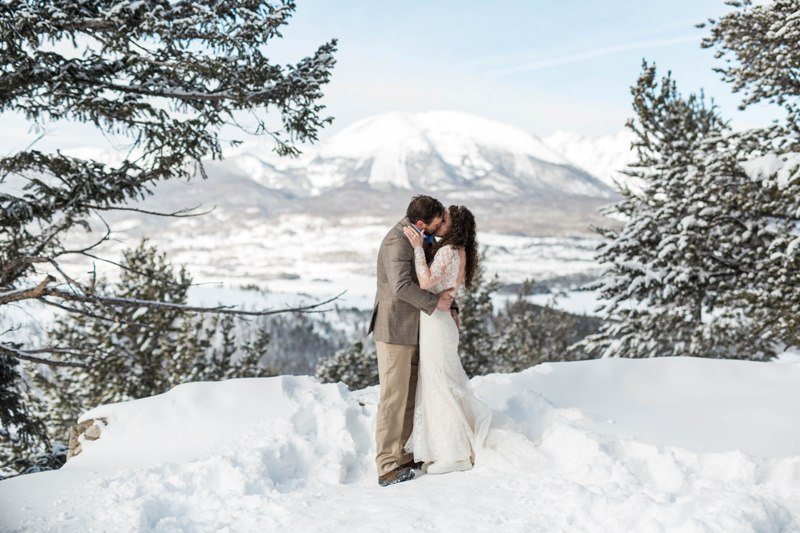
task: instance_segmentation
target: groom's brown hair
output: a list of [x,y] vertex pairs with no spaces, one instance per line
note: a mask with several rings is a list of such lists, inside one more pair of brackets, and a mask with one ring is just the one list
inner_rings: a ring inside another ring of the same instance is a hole
[[422,220],[426,224],[430,224],[433,219],[440,216],[444,216],[445,209],[442,203],[434,198],[424,195],[415,195],[412,199],[407,208],[406,215],[407,219],[414,225],[418,220]]

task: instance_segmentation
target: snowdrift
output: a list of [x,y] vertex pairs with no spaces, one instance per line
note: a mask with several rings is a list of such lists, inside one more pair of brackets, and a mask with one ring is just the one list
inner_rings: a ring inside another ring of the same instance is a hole
[[352,393],[342,385],[320,384],[312,378],[291,376],[184,384],[156,397],[97,407],[81,419],[104,417],[110,421],[99,440],[83,442],[83,452],[58,471],[21,476],[0,482],[0,530],[52,531],[330,531],[422,530],[441,531],[726,531],[800,531],[800,363],[765,363],[680,357],[644,360],[603,360],[543,364],[518,374],[498,374],[473,379],[476,392],[494,411],[493,430],[472,471],[425,477],[386,488],[377,486],[373,458],[377,386]]

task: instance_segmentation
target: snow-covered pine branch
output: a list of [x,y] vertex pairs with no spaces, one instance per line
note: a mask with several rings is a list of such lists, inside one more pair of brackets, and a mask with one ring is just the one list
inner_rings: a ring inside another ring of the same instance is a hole
[[734,92],[742,92],[744,97],[741,106],[746,107],[752,104],[765,101],[784,106],[796,115],[800,101],[800,79],[796,74],[800,64],[800,0],[776,0],[755,5],[749,0],[727,2],[736,9],[715,20],[709,20],[710,32],[701,45],[706,48],[716,48],[715,56],[724,61],[724,66],[714,69],[723,74],[723,79],[730,83]]

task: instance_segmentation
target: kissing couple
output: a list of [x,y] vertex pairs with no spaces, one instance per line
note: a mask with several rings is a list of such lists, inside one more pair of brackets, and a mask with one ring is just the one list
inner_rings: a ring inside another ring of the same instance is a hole
[[384,237],[377,257],[377,292],[369,330],[375,340],[379,372],[380,396],[376,424],[376,461],[379,485],[384,486],[413,479],[419,469],[431,475],[470,469],[474,464],[476,450],[481,447],[489,430],[491,411],[473,393],[458,354],[460,322],[455,294],[461,286],[471,287],[478,265],[475,218],[465,206],[445,206],[430,196],[416,195],[409,204],[405,216]]

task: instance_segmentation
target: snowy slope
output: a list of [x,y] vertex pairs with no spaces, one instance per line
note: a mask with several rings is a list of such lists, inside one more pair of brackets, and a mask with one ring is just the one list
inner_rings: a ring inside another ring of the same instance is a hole
[[59,471],[21,476],[0,482],[0,529],[36,531],[387,531],[685,531],[689,532],[800,531],[800,392],[800,362],[767,363],[689,358],[664,358],[647,360],[604,360],[543,364],[518,374],[488,376],[472,380],[478,394],[492,409],[495,417],[487,448],[480,450],[474,470],[440,476],[427,476],[387,488],[377,487],[373,461],[377,387],[351,392],[338,385],[321,385],[308,377],[284,377],[187,384],[152,398],[98,407],[82,417],[108,417],[109,424],[98,441],[84,443],[84,451]]

